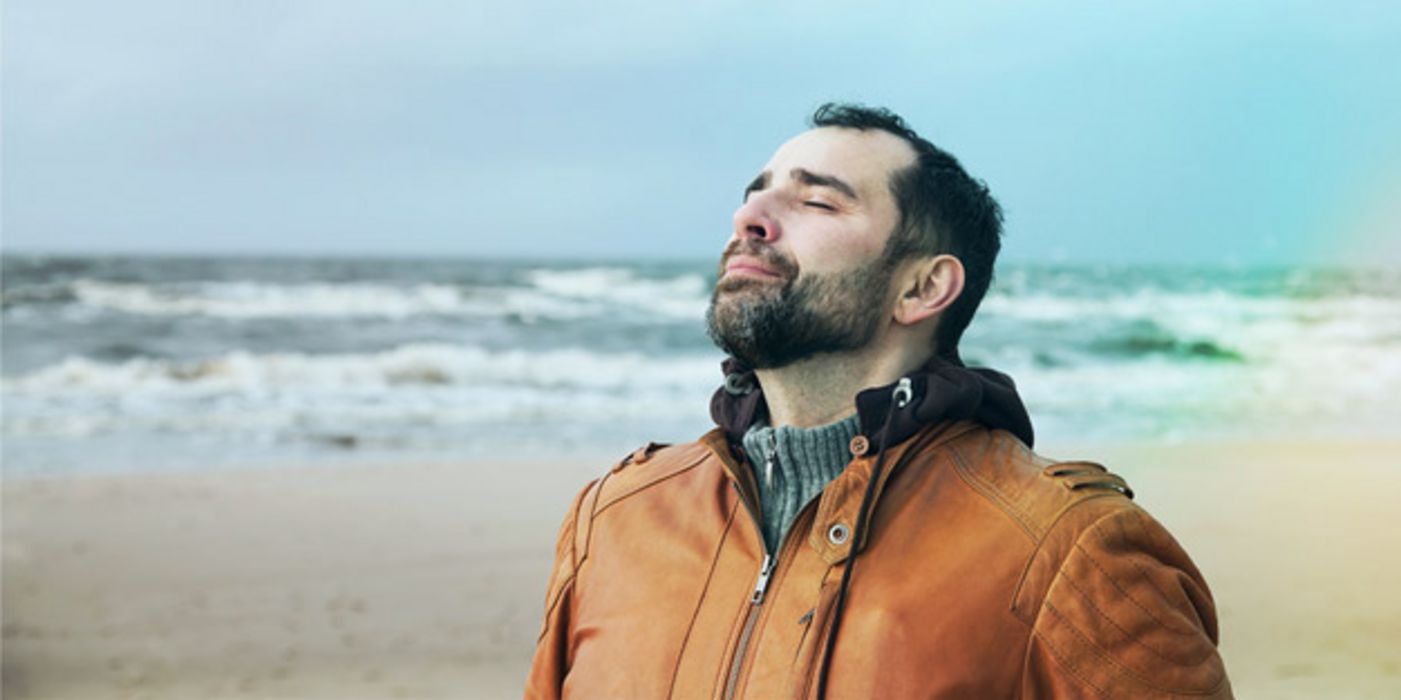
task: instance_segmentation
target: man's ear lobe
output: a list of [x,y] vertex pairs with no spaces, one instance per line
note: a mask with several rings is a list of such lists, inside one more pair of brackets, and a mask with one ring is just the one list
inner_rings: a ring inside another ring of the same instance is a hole
[[913,325],[939,314],[957,299],[962,292],[965,280],[965,272],[960,260],[951,255],[943,254],[927,259],[919,260],[910,271],[909,276],[903,277],[904,289],[896,305],[894,320],[901,325]]

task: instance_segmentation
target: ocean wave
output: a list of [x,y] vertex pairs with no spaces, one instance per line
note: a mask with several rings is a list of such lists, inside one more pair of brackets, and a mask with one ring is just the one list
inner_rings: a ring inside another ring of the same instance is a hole
[[288,393],[315,388],[365,392],[408,387],[505,387],[646,393],[704,387],[718,381],[718,358],[706,356],[659,358],[630,353],[607,354],[577,348],[534,352],[521,350],[493,351],[475,347],[440,344],[413,344],[375,353],[348,354],[254,353],[236,351],[210,358],[190,361],[138,358],[111,364],[73,355],[49,366],[3,380],[3,387],[10,396],[85,393],[96,395],[126,395],[134,393],[222,393],[239,394]]
[[1222,292],[1198,293],[1167,293],[1142,291],[1132,294],[1090,298],[1075,296],[1043,294],[1011,295],[990,293],[980,307],[983,312],[1004,318],[1036,322],[1077,322],[1093,319],[1127,320],[1160,318],[1167,314],[1190,316],[1209,309],[1215,316],[1227,312],[1234,314],[1278,314],[1293,307],[1290,300],[1278,298],[1249,298]]
[[1244,362],[1246,357],[1234,349],[1206,340],[1182,340],[1154,326],[1148,328],[1113,337],[1097,339],[1089,343],[1089,348],[1097,354],[1109,357],[1141,358],[1147,356],[1162,356],[1174,358],[1232,362]]
[[1000,341],[1014,340],[1046,349],[1078,347],[1104,359],[1162,356],[1183,360],[1256,361],[1268,364],[1297,355],[1314,356],[1334,350],[1340,353],[1401,352],[1401,299],[1370,297],[1302,299],[1248,297],[1221,292],[1201,293],[1142,293],[1095,299],[1043,296],[990,296],[969,332],[972,339],[986,333],[1004,333]]
[[457,288],[446,285],[429,284],[402,286],[367,283],[340,284],[314,283],[279,285],[248,282],[212,282],[156,285],[83,279],[72,283],[72,296],[77,303],[91,308],[141,315],[203,315],[239,319],[265,317],[377,316],[395,318],[418,314],[440,314],[458,312],[463,306],[463,296]]
[[697,273],[657,279],[640,276],[630,269],[601,267],[567,270],[541,268],[524,270],[521,284],[461,285],[439,283],[393,284],[361,281],[339,283],[327,282],[277,283],[242,281],[219,281],[152,283],[83,279],[60,285],[37,285],[6,290],[0,299],[7,315],[34,315],[55,306],[83,317],[99,311],[151,316],[203,316],[227,319],[373,317],[396,319],[418,316],[503,317],[529,322],[543,320],[575,321],[627,311],[649,317],[701,319],[708,299],[705,278]]
[[718,356],[654,357],[630,353],[608,354],[579,349],[540,351],[495,351],[465,346],[418,343],[376,353],[326,355],[232,352],[194,362],[141,358],[112,363],[71,356],[46,367],[0,381],[6,397],[4,434],[14,436],[79,436],[125,431],[202,432],[352,432],[415,431],[431,427],[476,430],[486,425],[579,424],[625,421],[644,423],[671,418],[693,418],[704,413],[704,399],[720,382]]
[[31,305],[65,303],[75,301],[76,298],[70,285],[63,284],[43,283],[17,287],[6,288],[0,291],[0,309],[8,309]]
[[640,278],[631,268],[599,267],[568,270],[539,268],[527,271],[527,278],[534,288],[559,297],[584,300],[600,301],[613,305],[649,309],[664,315],[678,317],[701,318],[708,300],[707,281],[701,274],[687,274],[661,279]]
[[[352,435],[356,441],[397,439],[490,441],[496,434],[547,435],[566,428],[584,434],[627,426],[640,435],[678,423],[704,430],[707,399],[719,384],[718,355],[662,356],[569,349],[493,351],[469,346],[414,344],[374,353],[313,355],[309,354],[232,352],[199,360],[135,358],[113,363],[71,356],[38,370],[0,380],[6,401],[3,428],[6,437],[62,438],[114,434],[222,435],[228,439],[273,440],[321,435]],[[1401,412],[1393,398],[1401,388],[1401,361],[1396,357],[1340,344],[1303,353],[1284,352],[1266,362],[1187,362],[1160,352],[1122,364],[1076,361],[1048,363],[1029,348],[1018,347],[981,359],[1012,376],[1043,435],[1063,440],[1102,435],[1247,434],[1257,426],[1272,424],[1297,427],[1394,425]]]

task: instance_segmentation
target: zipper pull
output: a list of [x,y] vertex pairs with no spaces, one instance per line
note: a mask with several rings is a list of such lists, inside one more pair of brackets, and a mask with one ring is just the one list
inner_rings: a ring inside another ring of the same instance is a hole
[[771,555],[766,554],[761,569],[753,594],[751,597],[751,603],[756,606],[761,604],[765,595],[775,563]]
[[776,433],[771,433],[770,438],[770,443],[765,465],[765,484],[767,488],[772,489],[773,483],[772,484],[773,470],[775,465],[776,453]]

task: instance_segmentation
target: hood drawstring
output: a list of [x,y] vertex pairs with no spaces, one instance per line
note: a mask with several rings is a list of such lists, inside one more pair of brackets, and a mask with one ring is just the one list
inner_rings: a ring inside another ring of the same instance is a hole
[[822,700],[826,698],[828,674],[838,632],[842,619],[855,560],[861,549],[876,486],[881,476],[885,463],[891,424],[897,411],[906,407],[914,398],[912,383],[908,377],[901,377],[892,393],[892,403],[887,411],[883,427],[880,432],[881,438],[877,458],[863,496],[853,529],[851,548],[845,561],[842,576],[833,611],[833,618],[826,637],[818,679],[816,698]]

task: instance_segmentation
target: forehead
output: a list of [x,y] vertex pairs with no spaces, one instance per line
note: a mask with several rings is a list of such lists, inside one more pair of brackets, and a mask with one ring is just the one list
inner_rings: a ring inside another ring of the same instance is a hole
[[796,167],[814,172],[838,177],[853,185],[864,199],[882,192],[887,193],[890,174],[915,163],[915,153],[912,147],[902,139],[890,133],[875,129],[863,130],[835,127],[822,127],[802,133],[780,146],[764,169],[779,179]]

